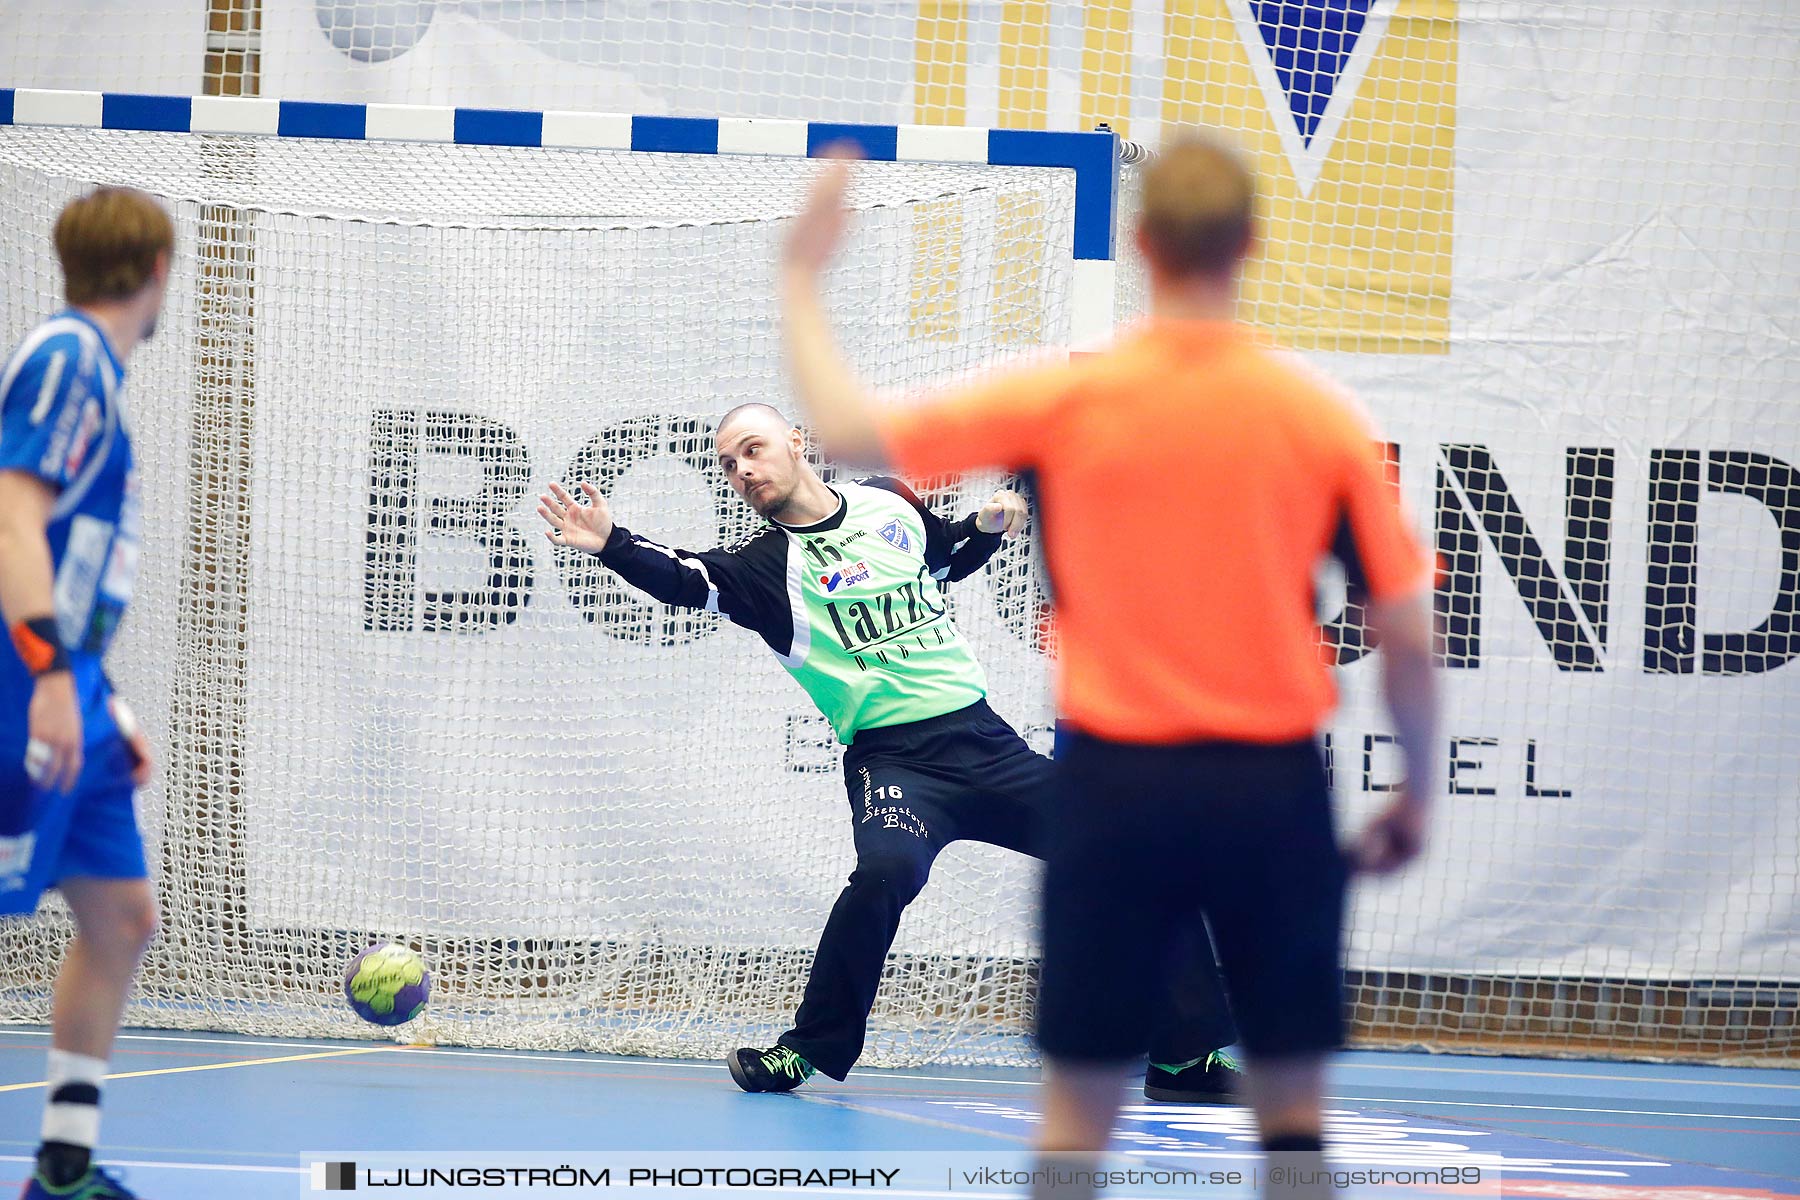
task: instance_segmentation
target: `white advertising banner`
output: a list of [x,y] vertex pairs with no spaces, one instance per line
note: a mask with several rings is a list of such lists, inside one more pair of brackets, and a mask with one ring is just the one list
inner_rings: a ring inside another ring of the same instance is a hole
[[203,81],[207,0],[144,0],[126,5],[116,0],[10,0],[0,7],[0,87],[86,90],[187,95],[200,91]]
[[[376,3],[336,0],[277,0],[264,4],[264,94],[310,99],[436,103],[531,109],[562,108],[619,113],[753,116],[876,122],[899,121],[912,84],[916,4],[879,0],[827,4],[747,4],[739,0],[702,0],[500,4],[475,0]],[[822,87],[837,99],[823,115],[814,95]]]
[[[1687,980],[1800,978],[1800,374],[1800,84],[1766,62],[1800,62],[1800,26],[1777,5],[1739,7],[1694,26],[1677,6],[1641,22],[1624,6],[1354,4],[1335,29],[1345,50],[1305,87],[1254,6],[1220,1],[1174,15],[1141,3],[1124,27],[1134,66],[1120,102],[1129,112],[1229,124],[1248,140],[1268,178],[1266,257],[1249,279],[1245,311],[1357,389],[1398,451],[1397,486],[1442,561],[1446,709],[1441,803],[1427,861],[1398,880],[1362,885],[1353,916],[1352,966],[1403,971]],[[671,936],[702,936],[704,926],[805,945],[850,861],[840,785],[801,694],[747,634],[601,614],[535,533],[531,496],[570,464],[627,447],[612,477],[621,521],[693,547],[736,531],[682,423],[783,392],[769,347],[740,348],[742,322],[676,304],[674,276],[619,250],[594,288],[545,312],[468,309],[527,269],[500,243],[465,239],[425,266],[345,243],[352,274],[303,285],[344,292],[342,322],[284,351],[280,251],[264,256],[259,381],[317,400],[258,423],[257,576],[279,580],[287,512],[314,513],[342,568],[317,594],[253,593],[254,639],[282,630],[289,607],[329,616],[312,651],[256,643],[252,817],[271,832],[252,877],[267,920],[341,921],[325,910],[283,911],[283,898],[331,896],[301,885],[293,840],[341,850],[342,896],[356,895],[354,847],[404,827],[401,857],[459,844],[463,874],[410,860],[367,885],[374,895],[443,897],[447,922],[473,930],[493,924],[477,893],[516,885],[521,896],[570,865],[631,887],[558,892],[504,920],[587,933],[679,886],[665,918]],[[269,0],[266,93],[303,80],[313,98],[539,105],[730,114],[761,94],[766,115],[911,120],[919,12],[909,3],[775,7],[790,14],[831,9],[840,41],[745,25],[764,7],[723,3],[559,5],[576,28],[534,21],[528,4],[376,4],[406,36],[379,47],[320,5]],[[446,611],[400,630],[366,620],[383,486],[396,438],[412,448],[417,493],[445,498],[418,537],[414,597],[507,593],[512,615],[491,625]],[[1029,944],[1029,870],[992,851],[963,851],[925,900],[939,951],[1006,934]],[[1332,732],[1333,768],[1348,827],[1380,804],[1398,766],[1374,691],[1380,660],[1339,629],[1345,707]],[[1005,609],[1016,577],[996,569],[962,590],[956,612],[996,681],[996,706],[1024,726],[1046,726],[1042,655]],[[283,822],[281,797],[318,779],[319,759],[294,756],[284,707],[310,694],[307,728],[332,728],[332,768],[373,805],[406,796],[403,818],[352,808],[310,832]],[[364,303],[407,305],[420,356],[405,380],[354,377]],[[1052,123],[1074,124],[1085,30],[1049,38]],[[299,457],[308,423],[367,430],[353,455],[316,462]],[[970,123],[1002,105],[987,67],[1001,52],[974,44],[967,58]],[[858,61],[826,113],[779,79],[830,79],[847,54]],[[1212,74],[1177,72],[1176,34],[1210,46]],[[495,796],[539,818],[521,827],[481,820]],[[792,848],[801,872],[751,870],[774,846]],[[567,816],[573,798],[600,790],[605,820]],[[765,260],[734,250],[720,269],[760,273]],[[610,698],[605,728],[582,727],[598,696]],[[759,36],[781,53],[732,54]]]

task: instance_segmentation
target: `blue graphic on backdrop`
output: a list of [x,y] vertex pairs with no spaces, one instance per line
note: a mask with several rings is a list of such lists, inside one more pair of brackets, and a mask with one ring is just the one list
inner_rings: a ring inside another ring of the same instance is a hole
[[1309,146],[1365,25],[1373,0],[1293,0],[1251,0],[1251,5],[1304,145]]

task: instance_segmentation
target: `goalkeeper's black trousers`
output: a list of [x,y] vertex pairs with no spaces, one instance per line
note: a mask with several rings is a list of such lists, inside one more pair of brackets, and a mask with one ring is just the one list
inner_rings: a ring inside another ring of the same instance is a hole
[[[843,1080],[862,1053],[870,1011],[904,910],[925,885],[934,859],[948,844],[960,840],[981,841],[1042,859],[1048,832],[1044,825],[1054,796],[1051,760],[1032,751],[1018,734],[984,703],[920,722],[861,731],[844,753],[857,863],[825,924],[793,1029],[778,1039],[831,1078]],[[1173,985],[1148,1044],[1151,1062],[1183,1064],[1238,1040],[1209,942],[1182,948],[1183,963],[1172,964]],[[1204,862],[1145,862],[1145,872],[1193,872],[1208,869]]]

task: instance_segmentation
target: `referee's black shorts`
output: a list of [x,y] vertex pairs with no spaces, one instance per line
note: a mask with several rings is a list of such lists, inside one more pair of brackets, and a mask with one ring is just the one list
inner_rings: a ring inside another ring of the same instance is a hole
[[1208,917],[1246,1054],[1256,1058],[1308,1057],[1334,1049],[1342,1042],[1341,943],[1347,868],[1334,834],[1328,782],[1320,750],[1313,742],[1272,745],[1213,743],[1167,746],[1121,745],[1069,732],[1059,744],[1057,802],[1044,881],[1044,958],[1038,1037],[1047,1058],[1093,1064],[1142,1056],[1182,933]]

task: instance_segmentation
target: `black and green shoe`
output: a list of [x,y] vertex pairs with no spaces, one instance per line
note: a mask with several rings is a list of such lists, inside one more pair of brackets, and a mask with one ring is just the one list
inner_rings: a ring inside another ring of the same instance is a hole
[[34,1174],[21,1194],[21,1200],[138,1200],[136,1194],[126,1189],[122,1183],[103,1168],[91,1165],[82,1176],[63,1187],[52,1186],[42,1175]]
[[787,1046],[777,1045],[769,1049],[739,1048],[726,1061],[733,1079],[745,1092],[786,1092],[797,1088],[815,1073],[815,1068],[803,1057]]
[[1194,1104],[1225,1104],[1234,1102],[1243,1068],[1234,1057],[1222,1050],[1216,1050],[1200,1058],[1179,1064],[1150,1064],[1146,1074],[1144,1092],[1147,1098],[1154,1101]]

